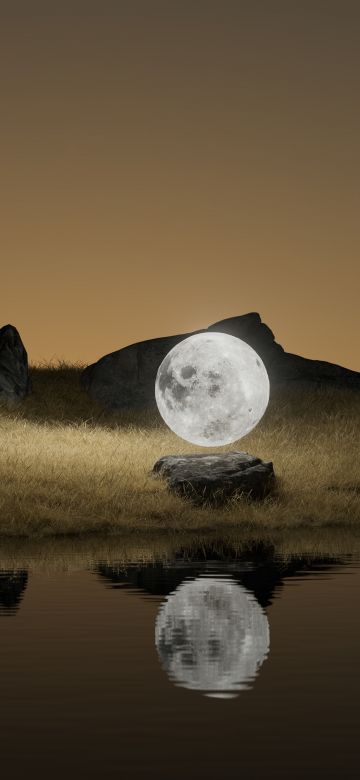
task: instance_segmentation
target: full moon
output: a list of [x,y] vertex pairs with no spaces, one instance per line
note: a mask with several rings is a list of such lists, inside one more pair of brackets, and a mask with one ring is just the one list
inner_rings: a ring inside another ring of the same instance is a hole
[[189,689],[199,690],[208,695],[228,698],[249,687],[268,654],[270,642],[269,624],[265,613],[253,595],[243,587],[229,578],[211,577],[200,577],[183,583],[171,594],[160,608],[155,625],[155,642],[162,666],[174,683]]
[[269,398],[269,378],[262,360],[252,347],[238,338],[222,333],[206,333],[194,334],[180,342],[168,353],[158,368],[155,385],[155,397],[159,412],[170,429],[180,437],[194,444],[205,446],[219,446],[231,443],[246,435],[255,427],[265,412]]

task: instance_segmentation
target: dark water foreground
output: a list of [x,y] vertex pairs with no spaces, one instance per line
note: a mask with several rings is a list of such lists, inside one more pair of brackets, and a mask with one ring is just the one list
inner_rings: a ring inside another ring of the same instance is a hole
[[135,543],[123,556],[94,542],[83,554],[70,548],[21,551],[15,547],[3,555],[0,574],[0,764],[3,778],[234,778],[358,778],[360,773],[360,557],[358,553],[326,553],[280,554],[271,544],[217,545],[199,539],[191,544],[152,549]]

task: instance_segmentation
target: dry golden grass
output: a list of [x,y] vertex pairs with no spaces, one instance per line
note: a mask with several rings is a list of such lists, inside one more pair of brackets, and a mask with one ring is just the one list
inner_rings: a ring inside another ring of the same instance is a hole
[[155,461],[164,454],[205,451],[188,444],[171,433],[156,413],[106,413],[79,388],[80,366],[59,365],[32,367],[33,394],[18,408],[0,407],[0,535],[39,536],[93,532],[132,533],[170,530],[174,532],[206,532],[214,528],[224,534],[235,527],[246,533],[259,534],[278,529],[340,525],[360,529],[360,476],[359,472],[360,416],[360,393],[348,391],[294,391],[285,397],[274,396],[264,417],[254,431],[238,443],[223,449],[242,449],[273,461],[278,481],[277,495],[262,502],[251,502],[240,497],[221,509],[194,508],[189,502],[168,493],[165,482],[150,477],[150,471]]

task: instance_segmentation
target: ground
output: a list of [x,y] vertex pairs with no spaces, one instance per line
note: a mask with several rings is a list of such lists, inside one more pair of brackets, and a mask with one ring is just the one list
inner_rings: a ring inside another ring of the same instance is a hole
[[0,411],[1,456],[0,463],[0,535],[38,537],[73,534],[171,534],[215,533],[224,539],[227,534],[249,534],[260,538],[273,533],[333,529],[360,530],[360,481],[358,459],[360,448],[360,392],[320,388],[301,388],[273,393],[266,413],[256,428],[248,436],[223,450],[241,449],[273,462],[277,480],[277,489],[273,496],[261,502],[252,502],[239,496],[222,509],[196,508],[186,501],[169,493],[164,482],[153,478],[150,473],[155,460],[166,454],[206,451],[179,439],[167,428],[157,413],[143,412],[109,413],[90,400],[79,384],[81,366],[52,365],[31,368],[33,392],[20,406],[12,408],[2,405]]

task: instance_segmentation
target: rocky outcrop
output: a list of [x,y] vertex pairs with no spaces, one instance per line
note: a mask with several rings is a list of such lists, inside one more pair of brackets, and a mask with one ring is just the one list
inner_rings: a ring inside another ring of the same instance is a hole
[[262,359],[269,375],[271,384],[274,387],[295,381],[300,382],[308,382],[314,385],[322,385],[355,388],[360,389],[360,373],[325,361],[308,359],[294,354],[285,352],[282,346],[277,343],[273,333],[267,325],[261,321],[260,315],[256,312],[220,321],[209,326],[207,330],[227,333],[243,340],[255,349]]
[[27,353],[17,330],[14,326],[9,324],[0,328],[0,402],[17,403],[27,395],[30,390]]
[[[158,367],[168,352],[178,343],[194,333],[175,335],[136,343],[107,355],[85,369],[82,374],[81,383],[90,396],[110,409],[133,408],[155,408],[154,386]],[[255,349],[262,359],[269,375],[272,391],[280,386],[303,382],[313,385],[330,386],[360,389],[360,373],[323,361],[311,360],[288,353],[275,341],[274,335],[268,326],[262,322],[259,313],[249,313],[217,322],[209,326],[206,330],[227,333],[243,340]],[[195,333],[205,332],[205,329]]]
[[295,382],[296,383],[307,383],[313,386],[345,388],[360,390],[360,373],[332,363],[324,361],[308,359],[291,353],[284,352],[282,358],[273,364],[272,368],[274,384],[278,384]]
[[181,496],[189,498],[197,505],[209,503],[217,505],[221,505],[228,499],[236,494],[245,495],[252,499],[264,499],[274,487],[275,481],[273,463],[263,461],[259,458],[240,451],[220,453],[164,456],[157,461],[153,468],[153,475],[166,478],[169,490]]
[[284,349],[275,341],[274,334],[266,324],[262,322],[259,313],[251,313],[219,321],[207,327],[207,331],[220,332],[237,337],[249,344],[261,357],[269,374],[271,372],[271,367],[283,357],[284,353]]
[[96,363],[89,366],[82,372],[81,383],[90,396],[101,403],[106,407],[113,409],[128,408],[156,408],[154,389],[157,370],[160,364],[170,350],[179,342],[192,334],[188,333],[177,336],[154,339],[134,344],[105,356]]

